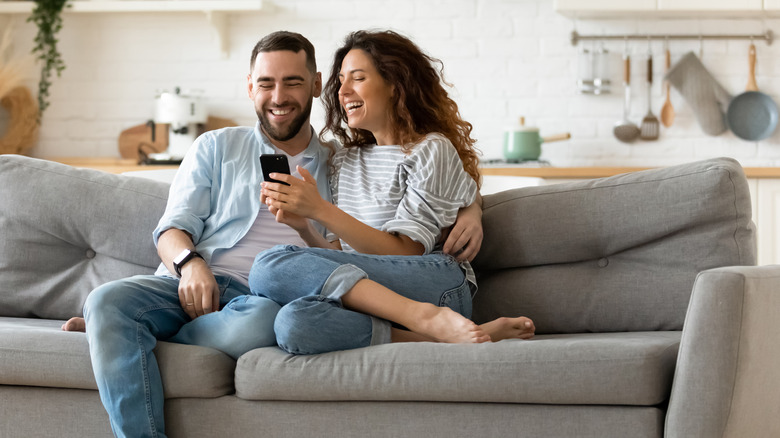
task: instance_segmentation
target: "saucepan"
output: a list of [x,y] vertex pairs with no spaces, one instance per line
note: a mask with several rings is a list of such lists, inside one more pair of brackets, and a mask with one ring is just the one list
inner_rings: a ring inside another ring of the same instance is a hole
[[540,137],[539,128],[526,126],[524,117],[519,117],[519,126],[510,127],[505,130],[504,135],[503,150],[504,158],[509,162],[514,162],[538,160],[541,153],[541,146],[543,142],[562,141],[572,137],[569,133],[558,134],[544,137]]
[[756,55],[755,46],[751,43],[749,51],[749,78],[746,91],[738,95],[731,100],[728,106],[726,117],[729,127],[736,136],[746,141],[759,141],[770,137],[776,129],[778,121],[778,107],[771,97],[758,90],[755,79],[755,63]]

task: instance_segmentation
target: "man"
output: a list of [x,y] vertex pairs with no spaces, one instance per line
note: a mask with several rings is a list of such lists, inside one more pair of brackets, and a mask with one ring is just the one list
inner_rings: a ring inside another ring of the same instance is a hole
[[[327,181],[329,146],[321,144],[310,125],[310,114],[313,98],[319,97],[322,88],[321,77],[316,68],[313,45],[301,35],[287,32],[275,32],[262,39],[253,50],[247,82],[249,96],[253,101],[259,119],[255,128],[241,127],[209,132],[198,138],[182,164],[172,185],[166,210],[153,234],[162,263],[154,276],[145,275],[115,281],[99,287],[88,296],[84,311],[93,369],[103,403],[109,415],[114,435],[135,437],[164,436],[163,389],[153,350],[158,339],[216,348],[236,358],[250,349],[276,344],[272,326],[279,306],[271,300],[249,294],[247,279],[255,254],[280,243],[304,245],[301,239],[290,227],[276,222],[275,218],[260,202],[261,169],[258,156],[267,153],[286,153],[294,170],[298,164],[313,175],[324,199],[331,199]],[[481,242],[478,206],[469,220],[457,225],[451,233],[448,248],[465,248],[458,257],[473,258]],[[62,327],[67,330],[82,329],[85,322],[75,318]]]

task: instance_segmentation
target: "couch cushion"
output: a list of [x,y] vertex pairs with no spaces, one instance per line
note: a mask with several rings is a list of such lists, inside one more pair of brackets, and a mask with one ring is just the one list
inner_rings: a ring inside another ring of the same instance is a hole
[[[0,384],[7,385],[49,387],[80,389],[97,389],[92,370],[87,339],[85,333],[64,332],[59,329],[64,321],[0,317]],[[216,397],[233,393],[233,377],[235,362],[232,358],[214,349],[202,347],[159,342],[155,352],[161,371],[166,398],[189,397]]]
[[474,264],[478,272],[479,291],[474,300],[474,319],[481,323],[502,316],[525,315],[536,321],[537,333],[614,332],[628,331],[681,330],[695,277],[701,271],[715,267],[755,264],[755,239],[747,181],[740,165],[732,159],[714,159],[699,162],[587,181],[518,189],[485,196],[483,209],[484,242]]
[[0,316],[32,317],[65,319],[82,313],[82,307],[88,293],[100,284],[137,274],[151,274],[160,262],[152,238],[152,232],[165,208],[169,185],[146,179],[114,175],[94,170],[82,169],[23,156],[0,156],[0,268]]
[[388,344],[360,349],[308,356],[290,355],[275,347],[254,350],[239,358],[235,375],[236,395],[242,398],[253,400],[338,400],[483,402],[556,404],[655,405],[667,400],[670,390],[681,332],[638,332],[632,333],[554,335],[539,336],[529,341],[512,340],[476,345],[423,343]]

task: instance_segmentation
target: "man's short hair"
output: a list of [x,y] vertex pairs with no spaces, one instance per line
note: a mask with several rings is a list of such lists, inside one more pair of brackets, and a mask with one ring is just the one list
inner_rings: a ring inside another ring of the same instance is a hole
[[297,53],[303,50],[306,55],[306,65],[308,70],[313,74],[317,71],[314,47],[311,42],[302,35],[297,33],[286,31],[278,31],[267,35],[258,42],[254,48],[251,56],[250,67],[250,72],[253,70],[255,61],[259,53],[263,52],[284,51],[290,51]]

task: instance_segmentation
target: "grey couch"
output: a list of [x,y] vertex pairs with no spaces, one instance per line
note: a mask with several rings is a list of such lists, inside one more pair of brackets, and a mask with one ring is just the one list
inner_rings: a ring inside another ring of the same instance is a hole
[[[484,201],[485,241],[475,264],[481,287],[475,298],[475,318],[479,323],[503,315],[527,315],[535,320],[539,335],[531,341],[510,340],[479,345],[395,344],[313,356],[291,356],[274,347],[254,350],[236,360],[209,348],[160,342],[156,350],[165,382],[167,431],[174,437],[252,436],[425,437],[741,437],[780,436],[780,266],[755,267],[755,242],[747,180],[738,162],[718,159],[583,182],[518,189],[487,196]],[[111,435],[92,374],[85,334],[60,332],[61,321],[80,312],[86,296],[97,285],[119,277],[153,272],[159,262],[150,234],[165,206],[168,188],[165,183],[80,169],[19,156],[0,157],[0,437],[82,437]]]

